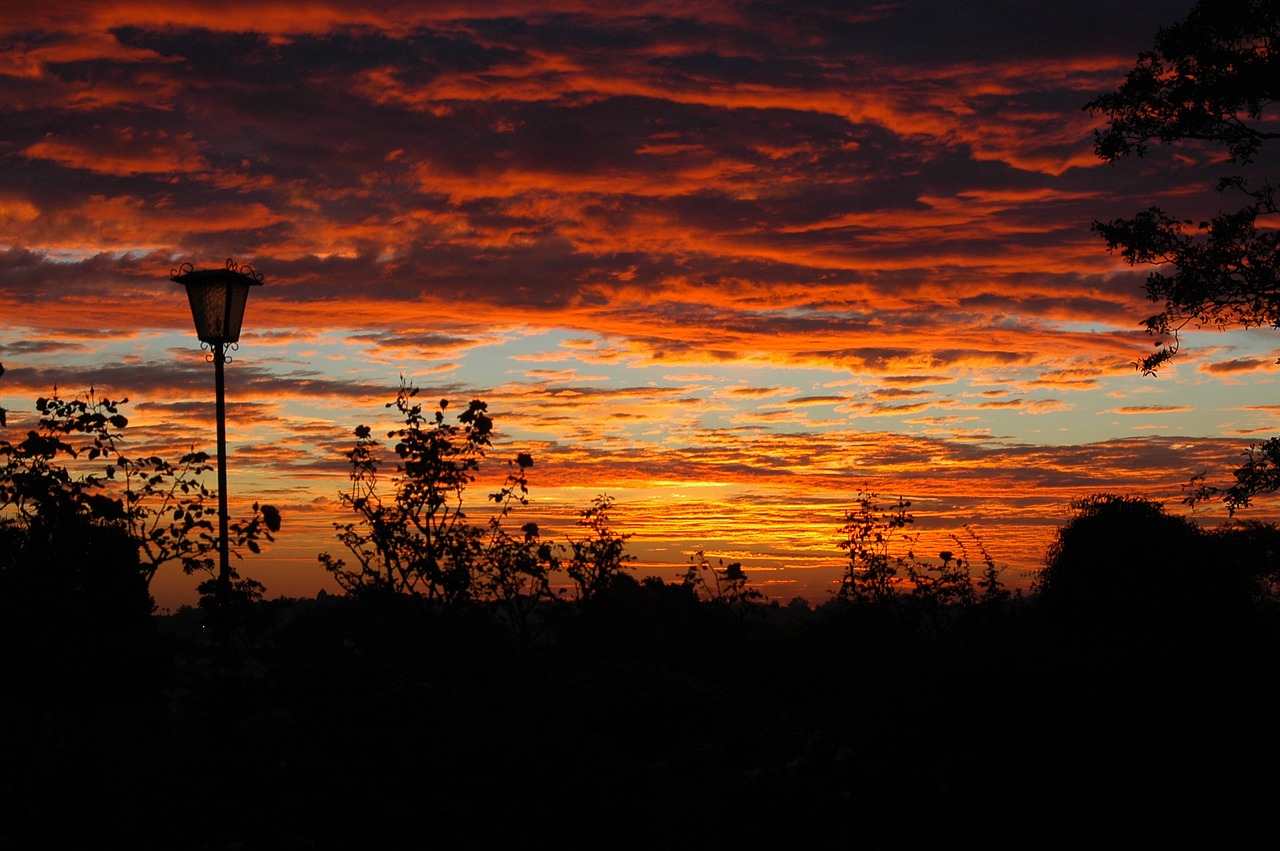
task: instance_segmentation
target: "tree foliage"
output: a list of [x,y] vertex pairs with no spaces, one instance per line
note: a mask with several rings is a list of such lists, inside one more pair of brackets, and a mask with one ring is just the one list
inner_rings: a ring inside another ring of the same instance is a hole
[[1218,567],[1230,576],[1243,577],[1244,589],[1254,605],[1273,606],[1280,601],[1280,529],[1274,523],[1232,520],[1206,533]]
[[[85,395],[67,400],[56,393],[36,400],[37,426],[15,441],[0,439],[0,619],[14,635],[38,635],[47,631],[37,623],[46,621],[69,635],[74,621],[77,635],[97,631],[122,635],[150,614],[154,605],[147,589],[159,568],[177,561],[187,573],[203,573],[209,577],[199,585],[202,606],[209,607],[214,598],[216,495],[203,484],[203,474],[209,471],[208,455],[193,449],[174,463],[156,455],[132,456],[125,451],[124,431],[129,421],[121,410],[126,401],[99,397],[92,388]],[[255,552],[280,529],[280,514],[273,506],[253,504],[253,515],[229,525],[230,542],[238,558],[242,548]],[[232,568],[233,595],[250,601],[262,597],[262,584],[238,576]],[[66,669],[64,658],[53,666]]]
[[[1225,150],[1230,163],[1240,168],[1252,165],[1263,143],[1280,136],[1267,111],[1280,100],[1280,7],[1267,0],[1201,0],[1182,22],[1158,31],[1153,51],[1143,52],[1119,89],[1092,100],[1085,108],[1108,119],[1108,125],[1095,133],[1095,153],[1105,161],[1146,154],[1150,143],[1200,142]],[[1176,217],[1154,206],[1130,218],[1094,223],[1095,230],[1131,264],[1159,265],[1145,284],[1149,298],[1165,307],[1142,323],[1157,339],[1157,351],[1139,361],[1144,372],[1152,373],[1176,354],[1178,332],[1189,324],[1214,327],[1280,327],[1280,282],[1277,278],[1278,234],[1258,219],[1277,214],[1275,190],[1267,176],[1235,174],[1222,178],[1218,190],[1239,196],[1241,207],[1200,222]]]
[[514,619],[524,621],[528,613],[520,608],[549,593],[546,573],[554,565],[554,553],[543,545],[536,524],[525,524],[521,537],[512,537],[501,525],[514,506],[527,502],[527,471],[533,464],[532,456],[521,452],[510,463],[510,472],[501,490],[489,497],[498,507],[487,532],[468,521],[463,498],[491,444],[493,424],[484,401],[474,400],[451,421],[446,418],[449,400],[441,400],[429,415],[417,400],[418,390],[403,381],[394,401],[386,405],[395,408],[404,425],[389,432],[397,460],[388,495],[379,477],[381,443],[364,424],[355,429],[356,444],[346,456],[351,465],[351,491],[339,495],[343,505],[357,516],[353,522],[335,525],[338,539],[356,559],[354,565],[323,552],[319,560],[347,592],[378,590],[423,597],[452,609],[479,595],[507,601]]
[[130,536],[126,526],[117,519],[97,517],[70,502],[46,503],[45,510],[18,521],[7,517],[0,525],[0,617],[10,629],[15,621],[28,621],[28,629],[18,631],[44,634],[48,628],[38,626],[33,619],[46,619],[56,612],[76,621],[78,628],[90,622],[104,628],[122,627],[148,617],[153,609],[136,540]]
[[[156,455],[131,456],[124,451],[123,433],[129,421],[120,409],[127,401],[99,397],[92,388],[82,396],[66,400],[55,393],[36,399],[37,427],[16,443],[0,439],[0,525],[21,529],[82,522],[119,528],[133,543],[144,584],[148,585],[162,565],[178,561],[186,573],[214,573],[212,553],[216,552],[216,494],[203,485],[203,475],[211,470],[207,453],[191,449],[175,463]],[[280,527],[280,513],[272,506],[254,504],[252,517],[231,523],[231,541],[238,557],[241,548],[257,553]]]
[[[999,578],[1000,571],[981,540],[971,527],[965,526],[966,538],[952,532],[949,536],[956,549],[939,551],[937,563],[913,558],[906,562],[906,573],[912,585],[911,596],[935,606],[967,606],[982,602],[992,602],[1007,599],[1009,595]],[[971,546],[982,567],[978,575],[974,575],[974,556],[970,551]]]
[[684,584],[712,603],[740,613],[763,598],[760,591],[751,587],[740,562],[732,562],[726,565],[721,558],[713,565],[700,548],[692,554],[683,580]]
[[905,571],[910,552],[905,556],[895,551],[895,545],[906,540],[905,529],[914,523],[914,516],[907,512],[912,504],[900,497],[895,505],[888,508],[878,503],[879,495],[860,489],[855,500],[854,508],[846,513],[844,525],[838,530],[841,537],[838,546],[847,552],[848,560],[838,593],[839,598],[858,601],[874,601],[892,597],[901,581],[900,571]]
[[550,582],[552,573],[560,567],[561,560],[555,546],[543,540],[537,523],[527,522],[520,527],[518,536],[511,535],[502,522],[517,505],[522,506],[528,503],[527,470],[533,466],[533,457],[527,453],[518,453],[508,464],[508,475],[502,488],[489,496],[500,508],[490,519],[487,542],[475,576],[480,596],[497,602],[507,622],[517,635],[528,635],[534,631],[534,615],[544,602],[554,598]]
[[1152,140],[1168,143],[1190,139],[1208,141],[1225,147],[1233,162],[1250,162],[1264,141],[1280,137],[1280,133],[1263,126],[1263,113],[1280,95],[1280,79],[1277,75],[1277,41],[1280,30],[1280,7],[1270,0],[1200,0],[1183,21],[1157,31],[1153,50],[1140,53],[1136,64],[1117,91],[1099,96],[1085,107],[1094,113],[1104,113],[1111,121],[1107,128],[1097,131],[1095,139],[1097,154],[1108,161],[1132,154],[1143,156]]
[[351,465],[351,488],[339,498],[356,519],[334,525],[338,539],[354,558],[354,564],[325,552],[318,558],[347,593],[385,592],[423,598],[451,611],[473,601],[487,603],[518,635],[534,632],[537,609],[553,598],[552,575],[564,570],[582,602],[614,587],[632,557],[624,551],[628,535],[615,531],[610,516],[614,500],[601,494],[579,515],[579,525],[589,532],[563,545],[546,541],[537,523],[527,522],[511,533],[506,522],[514,511],[528,502],[528,472],[535,463],[530,453],[518,453],[508,461],[508,475],[499,489],[488,496],[494,507],[485,526],[472,523],[467,514],[465,496],[491,446],[494,426],[483,400],[474,400],[450,422],[448,400],[442,400],[428,416],[416,400],[418,390],[403,381],[393,406],[405,424],[389,432],[398,462],[387,482],[380,478],[382,444],[364,424],[355,429],[356,445],[345,455]]
[[613,587],[634,557],[625,552],[625,544],[630,535],[617,532],[613,526],[610,515],[615,503],[614,498],[601,494],[594,499],[591,506],[580,513],[579,526],[589,530],[589,534],[582,538],[570,541],[570,557],[564,568],[576,587],[578,598],[584,602]]
[[1240,610],[1251,599],[1249,570],[1242,561],[1221,558],[1231,541],[1208,535],[1187,518],[1168,514],[1161,503],[1142,497],[1100,493],[1072,502],[1073,516],[1057,533],[1033,586],[1046,608],[1083,624],[1133,627],[1183,625],[1182,620],[1194,616],[1202,623],[1212,622],[1224,614]]
[[1233,472],[1234,483],[1224,487],[1207,483],[1207,472],[1198,473],[1183,487],[1187,494],[1183,501],[1192,506],[1207,500],[1220,499],[1227,507],[1230,514],[1234,515],[1238,510],[1249,507],[1256,496],[1280,491],[1280,438],[1272,438],[1262,443],[1254,445],[1244,452],[1244,461]]
[[[1223,151],[1233,172],[1220,178],[1218,192],[1240,205],[1205,220],[1186,219],[1153,205],[1129,218],[1094,223],[1094,230],[1131,265],[1155,265],[1145,284],[1148,299],[1164,306],[1141,323],[1155,339],[1155,351],[1137,362],[1144,374],[1153,374],[1177,354],[1180,331],[1187,327],[1245,328],[1262,327],[1280,328],[1280,235],[1273,218],[1279,214],[1272,175],[1257,173],[1256,161],[1264,144],[1280,136],[1273,111],[1280,98],[1280,6],[1269,0],[1200,0],[1183,21],[1158,31],[1153,49],[1143,53],[1118,90],[1099,96],[1084,107],[1109,122],[1095,133],[1095,153],[1106,162],[1146,154],[1150,143],[1195,143]],[[1274,465],[1276,446],[1255,447],[1246,463],[1236,471],[1236,483],[1227,488],[1207,487],[1195,481],[1191,502],[1221,495],[1231,512],[1248,504],[1253,496],[1280,488]]]
[[[940,551],[936,561],[918,557],[914,551],[919,538],[906,532],[916,521],[910,512],[911,502],[901,497],[892,505],[882,505],[878,494],[860,488],[853,507],[846,514],[838,546],[847,552],[848,560],[837,595],[838,599],[863,603],[881,603],[896,599],[908,598],[931,610],[1003,601],[1010,596],[999,577],[1000,571],[978,536],[970,527],[964,527],[967,536],[949,535],[956,549]],[[976,573],[972,548],[982,568]]]

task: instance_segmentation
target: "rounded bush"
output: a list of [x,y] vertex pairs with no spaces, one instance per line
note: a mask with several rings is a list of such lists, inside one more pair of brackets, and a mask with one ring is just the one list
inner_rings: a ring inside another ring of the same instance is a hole
[[1188,519],[1167,514],[1162,504],[1142,497],[1097,494],[1073,503],[1075,514],[1059,531],[1046,556],[1046,563],[1034,586],[1046,608],[1065,614],[1109,621],[1148,622],[1154,619],[1189,623],[1223,615],[1225,609],[1239,607],[1248,597],[1231,566],[1215,558],[1213,538]]

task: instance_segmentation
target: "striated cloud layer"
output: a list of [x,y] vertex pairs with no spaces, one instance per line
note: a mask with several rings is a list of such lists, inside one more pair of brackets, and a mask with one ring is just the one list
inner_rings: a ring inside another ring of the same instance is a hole
[[[534,453],[532,514],[564,535],[594,494],[611,493],[644,572],[670,573],[694,548],[741,561],[771,596],[822,598],[841,564],[835,531],[859,487],[913,500],[925,555],[967,523],[1021,585],[1074,498],[1105,489],[1178,500],[1180,483],[1201,470],[1224,474],[1250,441],[1272,433],[1278,338],[1267,332],[1188,334],[1179,362],[1158,379],[1142,378],[1132,365],[1145,352],[1143,274],[1108,255],[1089,224],[1176,197],[1181,208],[1211,207],[1220,164],[1204,151],[1160,148],[1143,160],[1104,166],[1094,158],[1087,100],[1116,86],[1158,29],[1185,14],[1190,2],[1011,4],[1000,2],[493,2],[54,2],[0,16],[0,396],[14,430],[31,427],[30,398],[87,389],[131,398],[131,442],[173,450],[212,444],[212,378],[170,268],[250,262],[267,280],[251,297],[241,349],[228,369],[232,499],[279,504],[287,524],[278,546],[245,568],[276,593],[311,594],[328,582],[314,558],[331,540],[351,431],[359,422],[390,428],[385,407],[403,374],[430,398],[487,399],[500,431],[494,461],[523,450]],[[191,601],[190,579],[161,575],[155,588],[162,605]]]

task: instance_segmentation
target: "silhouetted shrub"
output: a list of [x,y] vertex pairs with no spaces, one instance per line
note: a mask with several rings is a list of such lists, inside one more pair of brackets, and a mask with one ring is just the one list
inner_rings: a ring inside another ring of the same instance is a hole
[[[214,523],[216,493],[204,486],[203,475],[212,471],[207,454],[193,449],[174,463],[155,455],[131,457],[125,453],[123,435],[129,420],[120,412],[127,399],[115,400],[98,396],[92,389],[78,398],[64,399],[55,393],[36,399],[37,427],[16,442],[0,438],[0,522],[22,528],[38,521],[49,527],[72,515],[116,527],[132,539],[144,581],[149,584],[161,565],[177,561],[186,573],[215,575],[218,544]],[[282,523],[279,511],[272,506],[254,503],[252,516],[229,524],[230,550],[239,557],[243,549],[259,554],[262,541],[270,542]]]
[[1280,529],[1275,524],[1256,521],[1233,521],[1209,532],[1216,562],[1224,573],[1241,583],[1240,593],[1249,595],[1256,604],[1280,604]]
[[900,571],[905,571],[909,557],[893,550],[911,546],[903,530],[914,522],[914,516],[907,511],[911,503],[900,497],[895,505],[887,508],[877,503],[879,494],[860,489],[855,502],[855,507],[846,513],[844,525],[839,529],[841,538],[837,545],[848,553],[849,562],[842,577],[838,597],[843,600],[866,601],[884,600],[896,594],[902,583]]
[[590,530],[590,534],[583,539],[570,541],[570,557],[564,567],[576,587],[579,599],[587,601],[617,584],[626,575],[623,571],[634,557],[625,553],[625,543],[631,535],[618,533],[613,527],[610,516],[615,500],[603,493],[594,499],[591,507],[580,512],[579,526]]
[[343,506],[357,517],[353,522],[333,524],[338,538],[354,559],[354,564],[322,552],[318,560],[344,590],[351,594],[381,588],[395,594],[420,596],[453,611],[484,596],[509,603],[505,613],[515,630],[526,630],[532,608],[551,594],[546,576],[557,562],[551,547],[542,543],[536,523],[523,524],[520,537],[508,534],[500,523],[515,506],[527,503],[527,469],[533,466],[532,456],[521,452],[509,463],[509,474],[501,490],[488,496],[499,508],[488,526],[488,535],[468,519],[463,498],[490,446],[494,427],[485,402],[473,399],[451,424],[446,418],[449,400],[441,400],[429,414],[417,400],[418,389],[402,381],[396,400],[386,405],[397,410],[404,425],[389,432],[397,461],[392,478],[380,481],[382,446],[368,425],[355,428],[356,444],[346,456],[351,465],[351,491],[339,495]]
[[42,515],[26,525],[0,524],[0,642],[5,648],[3,665],[9,685],[25,690],[88,693],[114,692],[138,685],[147,661],[152,630],[151,615],[154,607],[138,555],[137,542],[122,524],[97,520],[85,514],[70,512],[58,517]]
[[1215,558],[1213,539],[1188,519],[1167,514],[1162,504],[1142,497],[1096,494],[1073,503],[1075,516],[1059,530],[1046,555],[1046,565],[1033,586],[1049,611],[1103,623],[1162,624],[1205,622],[1247,605],[1248,596],[1239,571]]
[[[869,605],[881,608],[876,619],[923,618],[936,628],[940,619],[953,619],[956,613],[980,604],[989,609],[1006,601],[1011,596],[1000,580],[1000,571],[976,531],[965,525],[966,538],[951,534],[956,549],[939,551],[936,562],[916,555],[917,538],[906,531],[916,520],[908,510],[912,504],[901,497],[891,506],[878,505],[879,495],[860,488],[853,508],[846,513],[837,546],[849,554],[836,599],[843,603],[852,603],[865,611]],[[975,576],[975,560],[982,566]],[[970,546],[976,551],[976,559],[969,554]]]
[[[0,647],[0,672],[19,695],[31,690],[77,693],[81,697],[130,686],[146,648],[153,603],[146,588],[155,565],[143,563],[144,548],[136,530],[147,509],[139,507],[139,489],[119,486],[137,467],[116,450],[117,433],[128,423],[112,401],[90,395],[69,402],[54,396],[37,400],[38,426],[17,443],[0,438]],[[83,462],[75,473],[61,461],[74,458]]]

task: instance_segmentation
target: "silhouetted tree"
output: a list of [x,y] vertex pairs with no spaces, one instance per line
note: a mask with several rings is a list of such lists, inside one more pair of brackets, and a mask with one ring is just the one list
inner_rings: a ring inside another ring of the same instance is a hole
[[358,517],[355,522],[335,525],[339,540],[357,560],[354,566],[323,552],[319,560],[348,593],[376,590],[419,596],[453,609],[484,591],[498,595],[519,595],[518,587],[539,589],[538,573],[549,560],[542,560],[536,527],[526,528],[523,545],[502,531],[500,524],[514,503],[524,503],[527,486],[524,471],[533,464],[531,456],[521,453],[512,464],[516,469],[502,489],[489,497],[500,506],[486,542],[482,529],[468,522],[463,497],[491,443],[493,424],[484,401],[474,400],[451,422],[445,420],[449,402],[443,399],[429,416],[415,400],[419,390],[403,382],[394,401],[386,405],[397,410],[405,424],[387,434],[395,440],[396,474],[391,481],[393,495],[383,499],[378,479],[380,442],[364,424],[355,429],[356,446],[349,452],[351,491],[340,495],[342,503]]
[[[878,603],[894,600],[911,600],[917,613],[932,617],[945,609],[1003,602],[1010,596],[1000,580],[1000,571],[978,536],[970,527],[964,527],[969,540],[950,534],[956,549],[940,551],[936,561],[920,558],[914,550],[919,538],[910,536],[904,531],[916,521],[909,510],[911,503],[900,497],[893,506],[879,505],[879,495],[860,489],[853,509],[847,511],[838,546],[848,553],[848,561],[837,596],[837,600]],[[982,569],[976,576],[970,546],[975,549]]]
[[760,591],[750,587],[741,563],[733,562],[726,565],[722,558],[713,566],[703,550],[697,550],[690,558],[683,582],[708,599],[711,603],[741,612],[750,604],[763,598]]
[[[153,604],[147,586],[153,570],[141,561],[141,542],[135,533],[141,511],[136,494],[122,494],[109,474],[118,469],[114,441],[125,422],[113,402],[90,397],[71,403],[56,399],[39,399],[40,425],[16,443],[0,439],[0,646],[0,679],[26,687],[97,689],[122,687],[148,633]],[[68,469],[79,460],[82,470]],[[105,472],[98,462],[111,461]]]
[[46,505],[45,510],[23,522],[0,521],[0,586],[0,596],[13,606],[8,617],[38,601],[38,607],[68,605],[74,607],[101,606],[104,611],[93,620],[108,623],[118,618],[127,621],[151,614],[152,609],[143,568],[139,560],[137,543],[118,513],[94,516],[83,503],[64,502]]
[[[54,522],[72,523],[87,518],[95,524],[108,523],[121,530],[137,547],[136,559],[145,587],[162,565],[177,560],[187,573],[214,572],[210,554],[218,549],[210,517],[216,516],[216,508],[208,507],[216,495],[203,485],[202,475],[209,470],[207,454],[192,450],[174,464],[158,456],[131,457],[122,450],[123,431],[129,423],[119,408],[128,401],[98,397],[92,389],[82,397],[64,400],[57,393],[37,399],[38,427],[16,443],[0,439],[0,522],[21,529],[40,524],[49,529]],[[258,553],[261,540],[270,541],[281,520],[275,507],[254,505],[254,516],[231,526],[237,557],[242,547]]]
[[1280,530],[1275,523],[1252,521],[1232,521],[1209,532],[1214,564],[1243,583],[1242,593],[1248,594],[1254,603],[1260,605],[1274,605],[1280,602]]
[[580,513],[579,525],[590,530],[590,534],[584,538],[570,541],[570,557],[564,568],[575,585],[579,600],[586,601],[608,589],[617,581],[634,557],[625,552],[625,542],[631,535],[618,533],[611,524],[610,514],[615,501],[607,495],[597,495],[591,506]]
[[1280,491],[1280,438],[1271,438],[1262,443],[1253,445],[1243,453],[1244,462],[1231,473],[1235,483],[1225,486],[1207,484],[1207,470],[1193,476],[1188,484],[1183,486],[1189,495],[1182,501],[1193,506],[1204,501],[1221,498],[1232,517],[1239,510],[1251,505],[1255,497]]
[[527,504],[528,486],[526,472],[533,464],[532,455],[519,453],[509,463],[509,473],[503,487],[489,497],[500,506],[499,512],[490,519],[489,534],[477,572],[477,587],[480,597],[498,602],[508,624],[517,635],[528,635],[533,629],[534,612],[545,602],[554,598],[550,584],[551,573],[561,566],[556,547],[542,540],[538,525],[531,521],[520,527],[521,537],[512,537],[502,523],[514,506]]
[[78,694],[89,700],[105,699],[145,685],[150,645],[153,636],[151,618],[154,607],[138,557],[137,543],[118,519],[96,518],[73,505],[63,504],[58,515],[47,511],[26,524],[0,522],[0,645],[0,677],[8,694],[25,697],[25,689]]
[[1167,514],[1162,504],[1143,497],[1096,494],[1072,503],[1074,515],[1058,532],[1047,553],[1045,566],[1032,585],[1046,608],[1083,623],[1188,625],[1212,620],[1247,603],[1248,595],[1239,572],[1217,559],[1209,537],[1189,519]]
[[977,593],[969,573],[969,565],[966,558],[950,550],[939,552],[937,564],[915,558],[908,559],[905,565],[905,572],[912,586],[910,597],[933,606],[971,605],[977,601]]
[[[241,576],[234,562],[228,565],[229,594],[222,593],[213,560],[207,556],[200,560],[199,568],[209,575],[196,587],[200,595],[198,604],[201,609],[225,618],[230,629],[237,630],[251,626],[258,617],[253,605],[264,599],[266,588],[260,581]],[[272,505],[261,505],[255,502],[252,507],[253,514],[246,520],[239,520],[229,524],[228,531],[231,554],[242,561],[241,549],[247,549],[256,555],[262,550],[258,540],[274,541],[273,534],[279,531],[281,524],[280,512]],[[224,605],[230,608],[225,612],[218,612],[219,607]],[[249,638],[243,632],[240,638]]]
[[[1132,155],[1142,157],[1151,142],[1174,143],[1190,140],[1221,147],[1238,171],[1252,165],[1264,142],[1280,137],[1269,116],[1280,99],[1280,8],[1271,0],[1200,0],[1183,21],[1157,32],[1154,49],[1143,53],[1118,90],[1092,100],[1085,108],[1108,119],[1109,125],[1095,133],[1095,152],[1108,162]],[[1267,326],[1280,329],[1280,235],[1272,218],[1280,213],[1271,176],[1236,173],[1222,178],[1218,190],[1240,196],[1243,206],[1198,223],[1172,215],[1154,205],[1130,218],[1094,223],[1094,230],[1131,265],[1148,264],[1160,267],[1146,278],[1147,297],[1165,306],[1142,323],[1156,338],[1157,351],[1138,362],[1144,373],[1153,373],[1177,353],[1179,331],[1189,325],[1223,328]],[[1231,511],[1249,505],[1253,496],[1280,490],[1280,443],[1275,439],[1253,449],[1228,489],[1208,486],[1198,477],[1190,502],[1221,496]]]
[[905,556],[893,550],[906,540],[903,530],[914,522],[914,516],[907,511],[911,503],[901,498],[888,509],[878,503],[879,495],[860,489],[855,500],[855,507],[846,513],[844,525],[838,530],[842,537],[837,545],[848,553],[848,560],[838,593],[840,599],[859,601],[875,601],[891,598],[900,583],[899,570],[906,567],[910,552]]
[[[1280,8],[1268,0],[1201,0],[1182,22],[1157,31],[1154,50],[1142,53],[1120,89],[1092,100],[1085,108],[1109,118],[1109,125],[1095,134],[1095,151],[1105,161],[1144,155],[1151,141],[1170,143],[1193,139],[1224,147],[1233,165],[1250,165],[1264,142],[1280,137],[1263,114],[1280,99],[1280,60],[1274,47],[1280,38]],[[1279,236],[1272,228],[1257,229],[1256,217],[1278,213],[1269,180],[1255,185],[1242,176],[1226,177],[1219,189],[1241,190],[1250,201],[1237,212],[1225,213],[1195,227],[1154,207],[1130,219],[1095,224],[1095,229],[1130,262],[1172,266],[1174,274],[1152,273],[1146,285],[1151,300],[1165,303],[1164,310],[1144,321],[1150,333],[1174,339],[1141,363],[1144,369],[1152,372],[1176,353],[1176,331],[1190,323],[1219,327],[1268,325],[1280,328],[1280,285],[1276,263]]]

